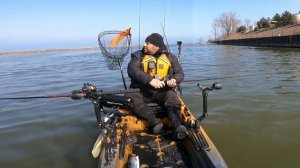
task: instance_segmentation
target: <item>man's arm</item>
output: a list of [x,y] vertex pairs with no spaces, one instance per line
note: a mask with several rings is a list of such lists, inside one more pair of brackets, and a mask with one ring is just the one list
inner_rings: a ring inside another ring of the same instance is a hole
[[177,84],[181,83],[184,79],[184,74],[181,66],[179,62],[178,61],[177,57],[173,54],[170,53],[171,68],[173,69],[172,79],[173,78],[175,79]]
[[150,75],[144,72],[141,68],[141,59],[142,59],[141,55],[142,55],[141,51],[137,51],[131,54],[131,59],[129,63],[128,64],[128,76],[133,80],[139,83],[144,84],[144,85],[149,84],[152,79]]

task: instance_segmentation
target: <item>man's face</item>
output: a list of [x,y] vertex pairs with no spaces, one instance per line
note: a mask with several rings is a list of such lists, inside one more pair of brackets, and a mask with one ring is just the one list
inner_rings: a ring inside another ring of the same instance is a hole
[[148,42],[147,42],[144,44],[144,48],[145,52],[151,55],[154,55],[159,49],[160,48]]

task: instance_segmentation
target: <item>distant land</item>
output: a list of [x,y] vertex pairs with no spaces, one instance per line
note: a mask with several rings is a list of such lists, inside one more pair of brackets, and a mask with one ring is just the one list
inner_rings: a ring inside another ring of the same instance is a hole
[[7,52],[0,52],[0,56],[6,56],[23,55],[34,54],[43,53],[60,52],[72,51],[76,51],[93,50],[99,50],[99,47],[84,47],[82,48],[73,48],[57,49],[49,49],[37,50],[23,51]]
[[[76,51],[94,50],[99,50],[100,52],[100,48],[97,46],[93,46],[95,47],[87,47],[73,48],[55,49],[50,49],[32,50],[19,51],[7,52],[0,52],[0,56],[9,56],[24,55],[35,54],[44,53],[61,52],[66,52],[71,51],[69,52]],[[182,44],[187,46],[190,45],[204,45],[207,43],[186,43]],[[172,44],[169,46],[174,46],[177,44]],[[131,46],[134,47],[138,47],[136,46]]]

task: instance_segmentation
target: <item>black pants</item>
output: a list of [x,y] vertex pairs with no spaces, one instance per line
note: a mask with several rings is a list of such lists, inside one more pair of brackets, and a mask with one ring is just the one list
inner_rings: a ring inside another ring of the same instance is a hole
[[160,121],[159,120],[155,118],[155,114],[154,111],[150,110],[146,103],[149,103],[154,102],[159,104],[163,104],[164,106],[167,110],[168,116],[174,125],[175,129],[176,128],[181,124],[180,107],[180,101],[176,94],[174,90],[167,90],[169,91],[164,91],[149,93],[140,92],[134,93],[128,93],[127,96],[131,97],[133,101],[134,105],[134,112],[139,116],[145,119],[149,122],[150,126],[152,126],[158,123]]

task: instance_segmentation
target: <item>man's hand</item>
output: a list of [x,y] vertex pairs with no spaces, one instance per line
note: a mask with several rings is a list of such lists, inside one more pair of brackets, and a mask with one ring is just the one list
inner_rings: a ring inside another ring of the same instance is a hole
[[176,87],[177,83],[176,85],[176,79],[171,79],[167,81],[167,85],[170,87]]
[[149,84],[153,87],[157,89],[162,88],[166,85],[165,84],[164,81],[161,81],[157,79],[152,79],[150,83]]

